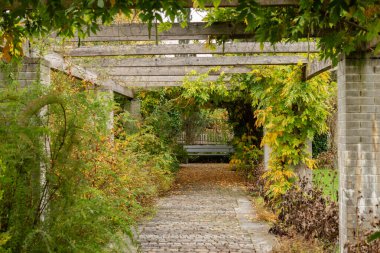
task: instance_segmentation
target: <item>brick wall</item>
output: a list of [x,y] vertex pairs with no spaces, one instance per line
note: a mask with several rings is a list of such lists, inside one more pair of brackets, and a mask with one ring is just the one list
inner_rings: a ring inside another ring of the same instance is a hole
[[[380,217],[380,101],[380,59],[372,59],[367,56],[361,55],[348,56],[338,64],[338,165],[340,173],[339,205],[340,207],[340,242],[341,252],[344,252],[343,246],[347,240],[353,239],[354,231],[358,228],[365,228],[369,226],[368,222],[374,218],[374,216]],[[357,219],[357,214],[364,218],[364,222]]]

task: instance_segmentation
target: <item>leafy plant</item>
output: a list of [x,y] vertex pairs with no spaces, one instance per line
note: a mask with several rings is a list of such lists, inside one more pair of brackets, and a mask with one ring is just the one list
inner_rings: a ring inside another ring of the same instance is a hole
[[252,86],[251,95],[253,98],[253,105],[258,106],[255,115],[257,118],[256,125],[265,127],[266,131],[261,144],[267,144],[271,149],[268,172],[263,175],[267,182],[268,195],[275,200],[291,188],[293,184],[297,179],[295,172],[295,168],[300,164],[306,164],[309,169],[314,168],[314,162],[308,151],[307,141],[312,139],[315,134],[327,132],[327,126],[325,122],[329,114],[330,106],[329,100],[333,97],[335,90],[335,84],[330,82],[328,74],[323,74],[307,82],[301,80],[299,65],[295,67],[260,67],[253,70],[250,75],[245,78],[246,82],[251,82],[256,84]]
[[380,239],[380,231],[377,231],[373,233],[369,236],[368,237],[368,242],[373,242]]
[[324,242],[326,246],[333,245],[337,242],[339,233],[339,212],[337,203],[328,199],[323,196],[321,189],[307,187],[307,182],[302,182],[299,186],[297,185],[292,186],[283,196],[279,206],[280,213],[278,217],[278,222],[274,224],[270,231],[275,234],[292,236],[295,233],[303,235],[307,240],[316,238]]
[[[123,242],[126,235],[132,236],[131,228],[146,211],[153,198],[170,187],[172,180],[172,171],[177,167],[177,161],[161,139],[145,130],[132,135],[123,131],[124,122],[115,125],[119,138],[114,139],[110,138],[111,130],[107,124],[110,119],[110,112],[114,106],[108,95],[103,95],[96,90],[88,90],[88,84],[74,79],[61,73],[53,73],[51,87],[45,87],[37,83],[22,90],[17,84],[10,81],[0,96],[1,117],[0,124],[0,158],[2,162],[0,173],[0,187],[3,198],[0,198],[0,226],[1,250],[12,252],[108,252],[111,244],[116,251],[126,251],[132,245],[127,245]],[[118,114],[115,120],[129,120],[127,115]]]
[[328,138],[327,134],[321,134],[323,135],[316,134],[318,135],[315,135],[312,141],[312,156],[313,158],[317,157],[320,153],[325,152],[328,150]]
[[234,142],[234,153],[231,158],[230,165],[237,168],[237,170],[244,172],[247,179],[251,179],[254,175],[254,170],[256,170],[256,166],[261,162],[263,153],[261,149],[254,144],[256,141],[256,136],[249,136],[243,135],[240,139],[235,137]]
[[[210,11],[207,18],[209,25],[216,22],[228,21],[234,23],[242,23],[246,24],[246,30],[254,32],[256,41],[274,43],[283,41],[290,42],[302,40],[312,41],[312,39],[317,42],[318,46],[321,50],[321,56],[325,59],[331,58],[334,63],[338,63],[340,54],[348,55],[353,52],[364,50],[363,46],[371,42],[375,42],[380,33],[380,24],[379,20],[380,8],[379,2],[375,0],[351,1],[321,1],[303,0],[299,2],[299,5],[289,6],[285,6],[263,7],[253,1],[247,0],[241,0],[236,8],[232,10],[229,8],[220,8]],[[380,43],[374,49],[375,54],[379,52],[380,48]]]

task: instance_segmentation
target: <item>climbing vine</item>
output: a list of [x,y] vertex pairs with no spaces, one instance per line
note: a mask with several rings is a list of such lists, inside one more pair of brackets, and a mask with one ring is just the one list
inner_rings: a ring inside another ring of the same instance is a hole
[[302,81],[300,66],[294,67],[272,67],[258,68],[254,69],[247,80],[255,83],[252,89],[253,104],[258,107],[254,114],[257,119],[256,125],[265,127],[265,134],[262,141],[262,145],[267,144],[271,149],[271,153],[269,163],[269,171],[264,174],[267,182],[268,195],[275,198],[285,193],[296,179],[295,170],[300,164],[304,164],[310,169],[314,169],[314,162],[308,149],[308,141],[313,139],[314,135],[323,133],[328,130],[326,123],[331,107],[331,101],[335,94],[336,86],[330,79],[328,73],[324,73],[308,81]]

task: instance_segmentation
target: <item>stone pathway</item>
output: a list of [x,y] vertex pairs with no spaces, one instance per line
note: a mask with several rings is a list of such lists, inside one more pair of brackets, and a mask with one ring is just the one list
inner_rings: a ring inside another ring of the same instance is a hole
[[183,166],[178,174],[177,185],[170,195],[159,200],[157,204],[157,215],[151,220],[146,222],[139,227],[139,238],[142,252],[189,252],[198,253],[228,252],[232,253],[237,252],[245,253],[260,252],[270,252],[275,242],[275,237],[267,233],[269,228],[267,224],[261,222],[253,221],[255,214],[247,195],[244,190],[242,180],[236,173],[229,170],[227,164],[189,164]]

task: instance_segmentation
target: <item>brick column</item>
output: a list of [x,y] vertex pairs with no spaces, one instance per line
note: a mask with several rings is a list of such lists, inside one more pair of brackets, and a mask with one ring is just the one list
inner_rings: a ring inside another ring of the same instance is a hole
[[[355,230],[368,228],[368,222],[376,216],[380,218],[380,207],[378,206],[380,201],[380,59],[372,59],[367,56],[356,54],[358,55],[347,56],[338,64],[338,165],[340,174],[339,179],[340,184],[339,189],[339,208],[340,250],[344,253],[344,244],[349,240],[353,239]],[[365,222],[358,221],[357,214],[365,219]]]

